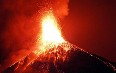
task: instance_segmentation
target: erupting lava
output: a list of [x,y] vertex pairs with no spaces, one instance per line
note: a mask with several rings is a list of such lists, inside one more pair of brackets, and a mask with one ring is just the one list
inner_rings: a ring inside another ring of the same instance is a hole
[[52,12],[53,11],[50,11],[48,12],[43,16],[41,24],[42,24],[42,28],[41,39],[39,40],[40,42],[39,46],[38,44],[39,47],[37,48],[39,48],[36,52],[35,50],[36,54],[39,54],[39,52],[43,52],[47,51],[51,48],[55,48],[54,47],[56,48],[58,45],[66,42],[63,38],[60,31],[57,21],[55,17]]
[[[39,40],[38,38],[37,45],[37,49],[30,54],[28,55],[23,59],[20,59],[22,60],[17,62],[19,63],[17,68],[16,71],[17,73],[17,71],[20,72],[25,70],[30,64],[34,63],[35,60],[41,62],[47,62],[52,61],[54,63],[58,60],[62,61],[66,60],[67,56],[67,52],[72,48],[75,46],[65,41],[62,36],[56,19],[52,12],[53,11],[48,11],[42,18],[41,22],[42,28],[42,32],[40,38]],[[25,62],[26,59],[26,64]]]
[[16,68],[14,69],[16,73],[19,72],[17,73],[21,73],[25,70],[26,70],[27,67],[36,61],[41,62],[53,62],[55,64],[58,60],[63,61],[67,59],[67,54],[68,56],[67,52],[73,48],[75,47],[75,46],[71,44],[64,40],[61,34],[61,32],[56,19],[52,12],[53,11],[50,11],[46,12],[43,16],[41,20],[42,30],[41,29],[41,34],[40,38],[38,38],[37,42],[36,46],[37,44],[36,50],[31,53],[25,57],[17,61],[9,67],[15,66],[16,64]]
[[41,56],[42,54],[42,57],[53,58],[56,60],[56,59],[60,58],[64,59],[64,56],[66,56],[66,52],[72,47],[72,45],[65,41],[62,36],[61,33],[60,28],[59,28],[57,20],[53,14],[52,11],[49,11],[46,13],[45,14],[42,18],[42,23],[41,21],[42,26],[42,30],[41,37],[39,41],[39,44],[36,45],[38,45],[38,49],[35,51],[34,52],[37,56]]
[[51,12],[50,11],[47,15],[46,14],[44,18],[43,16],[42,25],[42,42],[46,43],[44,42],[48,43],[52,43],[56,44],[64,42],[64,40],[61,35],[60,28],[59,30],[57,21]]

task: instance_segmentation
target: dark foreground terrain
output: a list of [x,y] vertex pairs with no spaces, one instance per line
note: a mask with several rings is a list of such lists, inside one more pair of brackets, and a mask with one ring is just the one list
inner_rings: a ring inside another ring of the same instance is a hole
[[36,61],[32,64],[28,66],[25,70],[21,71],[21,68],[20,68],[17,70],[16,70],[18,63],[17,63],[11,67],[7,68],[3,73],[116,73],[116,63],[109,62],[109,61],[99,56],[92,54],[89,53],[79,49],[75,51],[72,50],[68,52],[69,56],[68,54],[67,60],[64,61],[58,60],[54,63],[51,59],[51,61],[44,62],[38,61]]

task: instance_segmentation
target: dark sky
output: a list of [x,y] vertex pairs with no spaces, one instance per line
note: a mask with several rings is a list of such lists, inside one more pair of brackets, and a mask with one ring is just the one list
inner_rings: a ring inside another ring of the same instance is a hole
[[62,27],[63,33],[66,39],[72,43],[77,45],[87,51],[98,54],[99,55],[108,59],[108,60],[115,61],[116,63],[116,0],[70,0],[69,7],[69,14],[64,20],[62,24]]

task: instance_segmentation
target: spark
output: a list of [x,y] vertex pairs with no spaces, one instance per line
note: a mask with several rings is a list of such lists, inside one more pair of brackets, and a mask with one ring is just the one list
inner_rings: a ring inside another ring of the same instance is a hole
[[53,12],[52,11],[48,11],[47,14],[46,12],[42,18],[41,23],[42,30],[40,31],[42,31],[41,35],[41,39],[39,41],[40,44],[38,44],[39,48],[38,46],[38,50],[35,51],[36,54],[38,54],[48,51],[52,48],[55,50],[53,51],[57,50],[57,48],[56,50],[57,46],[61,44],[66,42],[62,36],[59,26],[57,20],[53,14]]

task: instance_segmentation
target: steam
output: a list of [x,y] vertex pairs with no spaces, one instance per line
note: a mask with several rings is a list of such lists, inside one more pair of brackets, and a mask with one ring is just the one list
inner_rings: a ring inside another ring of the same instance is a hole
[[[39,22],[41,22],[37,18],[42,15],[38,13],[43,9],[41,8],[48,7],[52,8],[55,15],[57,17],[62,19],[63,18],[67,15],[68,15],[68,6],[69,0],[1,0],[0,3],[0,36],[0,69],[2,68],[6,68],[8,66],[9,66],[14,62],[27,55],[36,48],[34,47],[38,36],[40,28],[39,30],[40,25]],[[4,66],[6,67],[2,67]]]

